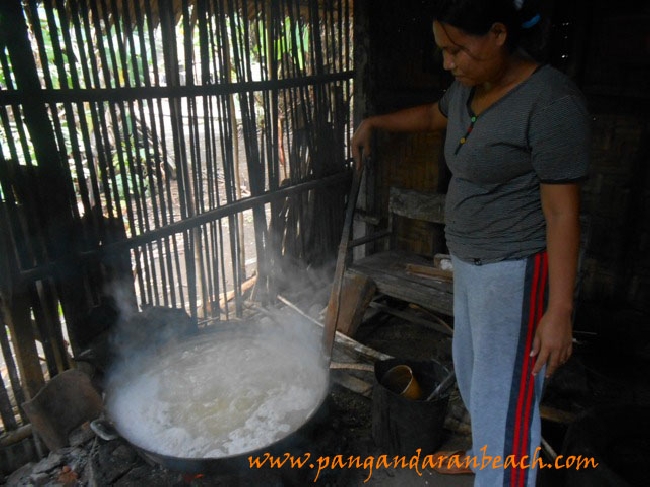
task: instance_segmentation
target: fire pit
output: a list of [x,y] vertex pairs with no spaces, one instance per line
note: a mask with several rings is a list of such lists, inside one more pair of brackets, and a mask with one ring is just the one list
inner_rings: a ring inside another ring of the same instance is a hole
[[[48,482],[55,483],[74,476],[85,485],[191,485],[195,487],[217,485],[311,485],[316,477],[318,485],[385,485],[407,485],[434,484],[440,481],[431,471],[418,471],[407,468],[377,468],[372,470],[354,465],[341,469],[335,461],[359,458],[362,463],[369,458],[378,460],[389,451],[376,444],[372,437],[372,401],[367,388],[357,388],[358,383],[369,384],[374,380],[372,370],[334,369],[331,373],[331,386],[315,413],[300,427],[266,449],[228,457],[204,458],[165,457],[136,447],[122,437],[107,439],[95,435],[86,425],[85,430],[91,436],[80,445],[54,452],[38,463],[30,464],[7,480],[7,485],[42,485]],[[427,331],[416,325],[399,321],[399,326],[368,327],[372,332],[365,337],[377,337],[368,343],[375,350],[400,356],[431,357],[432,342],[422,337]],[[273,322],[267,324],[258,314],[254,322],[267,330],[271,339],[290,336],[286,341],[303,343],[300,348],[308,350],[311,345],[320,351],[322,330],[307,326],[302,322],[284,328]],[[284,460],[286,452],[296,459],[310,457],[302,468],[292,468],[289,463],[282,468],[274,467],[268,462],[260,466],[250,466],[248,456],[264,460],[264,452]],[[334,357],[337,363],[358,363],[360,349],[340,343]],[[163,358],[184,344],[194,343],[195,338],[177,339],[177,344],[158,348],[157,356]],[[467,447],[464,434],[443,445],[442,449],[454,449]],[[138,363],[132,355],[129,364],[131,377],[145,371],[143,367],[147,360]],[[222,324],[234,333],[248,330],[248,323]],[[213,334],[201,332],[195,339],[212,337],[219,339],[222,323],[218,323]],[[329,467],[319,469],[319,459],[330,460]],[[305,328],[311,330],[316,337],[306,336],[299,331]],[[290,312],[281,322],[296,318]],[[306,363],[296,357],[302,368]],[[215,367],[213,377],[220,375]],[[321,354],[308,355],[314,358]]]

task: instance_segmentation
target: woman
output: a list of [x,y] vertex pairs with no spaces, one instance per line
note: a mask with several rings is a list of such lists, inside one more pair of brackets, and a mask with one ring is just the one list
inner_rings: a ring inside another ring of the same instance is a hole
[[[533,459],[538,457],[541,440],[539,409],[543,380],[569,359],[572,352],[572,311],[579,242],[579,182],[587,176],[589,148],[589,118],[582,95],[566,77],[548,65],[541,65],[517,46],[523,35],[540,17],[523,9],[521,0],[438,0],[433,25],[434,40],[443,55],[443,67],[456,79],[438,102],[365,119],[353,136],[353,152],[358,168],[369,154],[373,130],[400,131],[446,130],[445,158],[452,175],[446,199],[446,238],[454,269],[454,334],[452,352],[460,393],[471,415],[473,447],[468,453],[477,486],[534,485],[537,472]],[[497,457],[522,462],[513,468],[481,467],[483,459]]]

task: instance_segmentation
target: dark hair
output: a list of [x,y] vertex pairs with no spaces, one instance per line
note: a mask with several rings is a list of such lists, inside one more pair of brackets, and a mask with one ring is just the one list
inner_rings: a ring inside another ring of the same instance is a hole
[[508,32],[507,42],[510,49],[514,50],[520,46],[523,35],[532,31],[532,27],[539,23],[539,13],[536,8],[537,1],[531,0],[524,0],[520,8],[515,5],[515,0],[435,0],[433,10],[435,20],[456,27],[471,35],[481,36],[487,34],[495,22],[504,24]]

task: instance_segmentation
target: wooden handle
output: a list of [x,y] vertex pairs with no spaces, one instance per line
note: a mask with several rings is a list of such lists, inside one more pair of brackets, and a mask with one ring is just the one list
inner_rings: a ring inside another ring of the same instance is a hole
[[340,299],[343,279],[343,275],[345,270],[350,238],[352,231],[353,218],[362,177],[363,167],[359,170],[353,169],[352,180],[347,205],[346,213],[337,260],[332,289],[330,296],[325,322],[322,353],[326,364],[330,362],[335,338],[340,307]]

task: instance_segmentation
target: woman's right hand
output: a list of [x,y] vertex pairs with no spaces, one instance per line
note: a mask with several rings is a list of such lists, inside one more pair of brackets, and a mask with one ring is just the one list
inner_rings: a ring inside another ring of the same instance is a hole
[[364,160],[370,157],[371,153],[371,143],[373,131],[373,127],[369,119],[364,119],[360,124],[354,133],[352,140],[352,153],[355,164],[355,168],[360,171],[363,166]]

